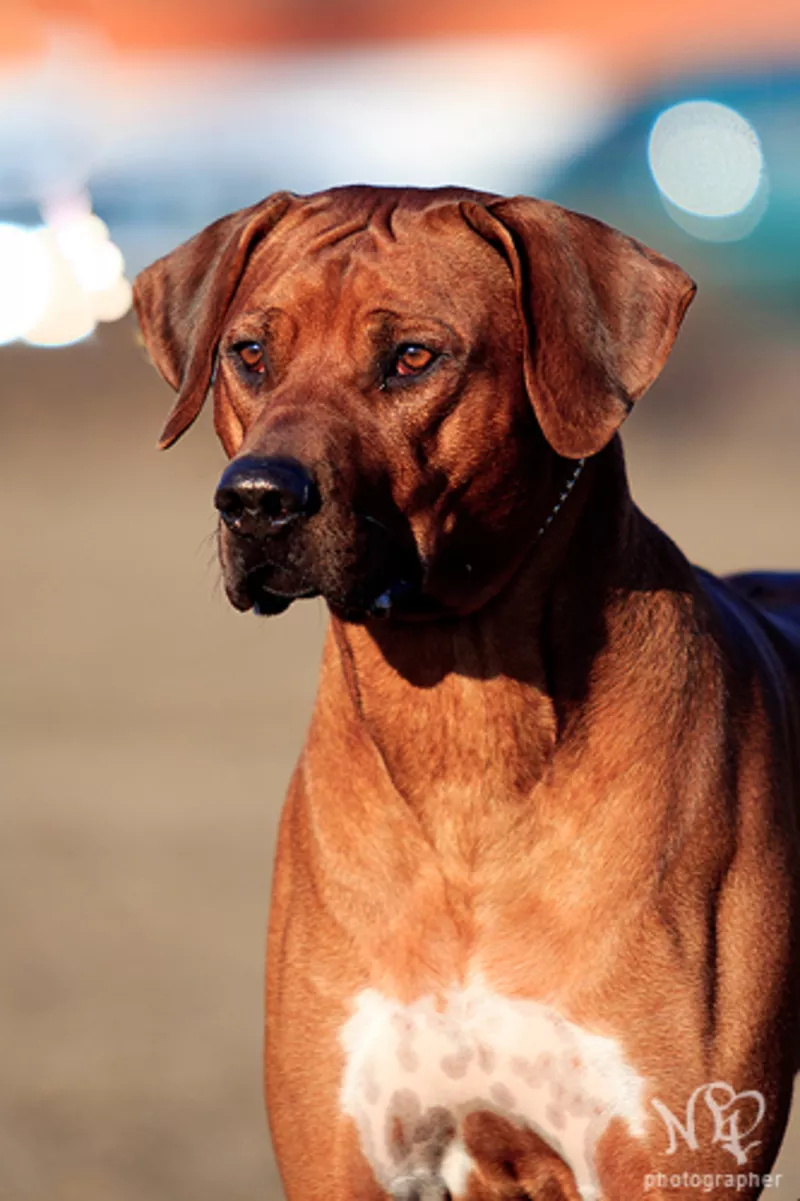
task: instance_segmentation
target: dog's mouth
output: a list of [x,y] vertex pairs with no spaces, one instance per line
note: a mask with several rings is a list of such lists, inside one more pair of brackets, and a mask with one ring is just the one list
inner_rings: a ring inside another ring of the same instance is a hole
[[292,544],[288,539],[281,546],[276,540],[269,546],[222,532],[220,550],[225,590],[232,605],[242,612],[250,610],[261,616],[274,616],[286,611],[294,601],[322,597],[337,618],[354,623],[404,616],[424,615],[430,607],[423,594],[424,567],[414,549],[391,537],[387,528],[376,519],[364,519],[362,527],[363,536],[355,540],[352,549],[337,554],[314,552],[312,544],[299,540]]
[[355,595],[341,596],[326,596],[314,585],[287,592],[278,591],[270,585],[271,573],[268,568],[260,568],[245,576],[233,597],[229,588],[228,595],[237,608],[243,611],[252,610],[257,616],[275,616],[285,611],[296,601],[323,596],[335,616],[352,623],[362,623],[370,619],[385,620],[391,617],[421,617],[432,613],[432,604],[423,595],[418,584],[400,576],[369,599],[363,585],[355,590]]
[[284,611],[296,600],[319,596],[319,589],[306,574],[289,569],[267,559],[257,551],[251,541],[228,539],[220,543],[220,555],[224,588],[229,601],[240,612],[252,611],[260,616],[274,616]]

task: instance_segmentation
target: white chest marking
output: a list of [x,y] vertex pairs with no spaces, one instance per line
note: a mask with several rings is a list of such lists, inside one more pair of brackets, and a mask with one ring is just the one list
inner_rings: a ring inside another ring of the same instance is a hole
[[440,1011],[430,995],[405,1006],[373,989],[364,990],[354,998],[354,1012],[339,1033],[346,1060],[340,1091],[340,1106],[356,1123],[363,1152],[381,1185],[398,1198],[413,1194],[412,1181],[444,1184],[455,1201],[464,1194],[473,1164],[460,1137],[463,1120],[471,1112],[485,1109],[539,1134],[572,1168],[583,1201],[593,1201],[600,1193],[594,1164],[596,1143],[613,1117],[624,1118],[635,1137],[643,1135],[643,1080],[627,1065],[616,1041],[587,1031],[561,1017],[554,1009],[535,1001],[509,999],[490,991],[478,977],[462,988],[451,988]]

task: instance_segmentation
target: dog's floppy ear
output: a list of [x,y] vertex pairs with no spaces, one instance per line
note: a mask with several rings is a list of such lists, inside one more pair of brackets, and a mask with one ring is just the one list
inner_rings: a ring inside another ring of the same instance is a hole
[[680,268],[643,245],[596,220],[539,200],[519,197],[485,203],[461,202],[462,215],[474,229],[499,249],[508,262],[514,278],[518,305],[525,330],[525,383],[542,430],[552,447],[564,457],[579,458],[598,452],[609,442],[634,404],[656,379],[668,356],[684,314],[696,291],[694,283]]
[[259,204],[224,217],[140,273],[134,282],[134,305],[144,341],[154,365],[178,395],[158,443],[160,450],[172,445],[199,415],[210,385],[216,348],[224,320],[254,247],[270,232],[291,205],[293,197],[286,192],[274,194]]

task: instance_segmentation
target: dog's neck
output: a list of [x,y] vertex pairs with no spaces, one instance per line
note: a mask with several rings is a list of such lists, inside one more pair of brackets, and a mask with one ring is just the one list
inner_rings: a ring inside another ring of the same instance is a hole
[[[597,683],[594,664],[612,636],[606,628],[609,594],[620,596],[646,586],[640,577],[647,554],[637,544],[649,527],[631,501],[620,447],[613,445],[589,463],[568,501],[509,583],[487,606],[465,618],[405,624],[389,620],[360,627],[332,619],[323,665],[318,710],[373,743],[396,790],[418,811],[430,804],[438,780],[444,793],[473,789],[475,779],[487,778],[506,791],[529,792],[543,773],[556,744]],[[420,761],[430,763],[428,796],[417,796]]]

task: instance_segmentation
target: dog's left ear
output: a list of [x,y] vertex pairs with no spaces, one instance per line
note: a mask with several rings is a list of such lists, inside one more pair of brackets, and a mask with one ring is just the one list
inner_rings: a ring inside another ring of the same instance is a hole
[[210,386],[215,354],[224,319],[255,246],[273,229],[295,199],[286,192],[274,194],[259,204],[224,217],[140,273],[134,283],[134,307],[149,355],[159,372],[178,395],[158,443],[160,450],[172,445],[198,416]]
[[643,245],[596,220],[539,200],[520,197],[486,202],[462,201],[461,210],[466,221],[504,255],[511,269],[525,332],[525,383],[542,430],[551,446],[564,457],[579,458],[598,452],[609,442],[634,404],[654,382],[667,359],[686,310],[696,291],[695,284],[680,268]]

